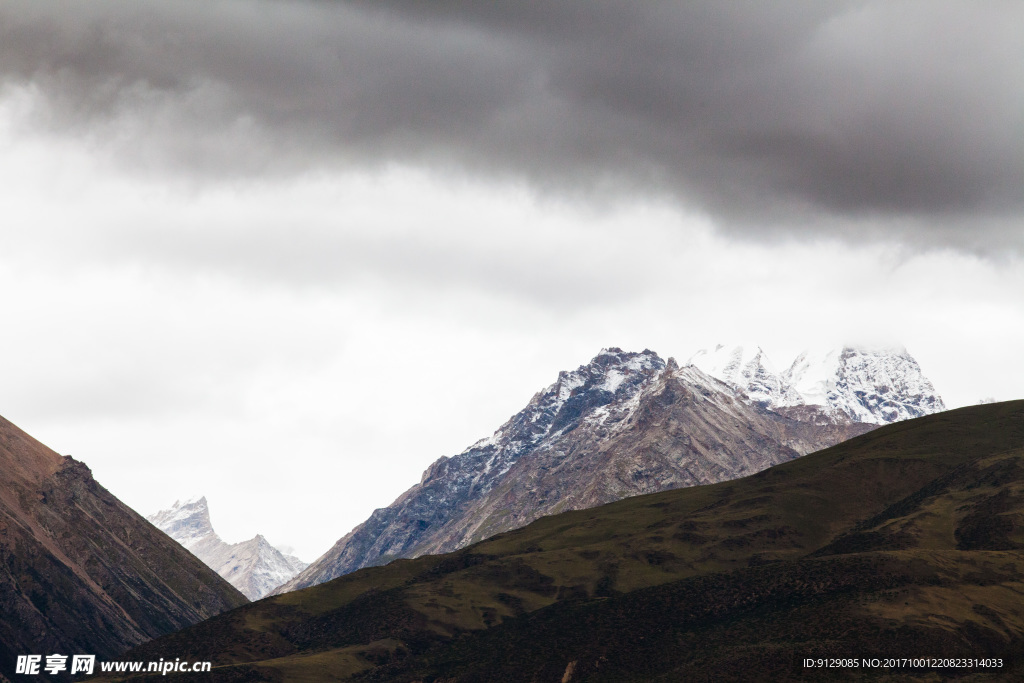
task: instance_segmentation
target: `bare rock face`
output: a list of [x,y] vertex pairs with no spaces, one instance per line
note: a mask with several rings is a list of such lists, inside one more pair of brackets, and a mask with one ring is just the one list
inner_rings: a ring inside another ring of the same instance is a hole
[[0,671],[12,679],[17,654],[82,653],[109,659],[144,641],[182,628],[246,603],[245,596],[98,484],[85,464],[54,452],[0,417],[0,614]]
[[799,411],[789,416],[772,411],[729,384],[710,377],[695,366],[678,367],[672,359],[667,363],[652,352],[628,353],[615,348],[603,350],[590,363],[560,376],[489,438],[452,457],[442,457],[428,468],[419,482],[388,507],[376,510],[369,519],[338,541],[332,549],[275,593],[314,585],[367,566],[381,565],[395,558],[451,551],[507,530],[521,527],[544,515],[603,504],[630,496],[745,476],[868,431],[871,426],[832,417],[819,410]]
[[149,521],[173,538],[239,590],[251,600],[258,600],[306,568],[309,564],[297,558],[283,553],[272,545],[261,535],[240,543],[228,544],[217,535],[212,527],[206,497],[201,497],[194,500],[178,501],[170,508],[148,517]]

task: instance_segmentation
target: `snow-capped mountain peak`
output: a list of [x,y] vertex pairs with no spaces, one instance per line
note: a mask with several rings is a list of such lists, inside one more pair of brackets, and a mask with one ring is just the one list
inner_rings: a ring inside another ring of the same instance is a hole
[[148,520],[178,542],[251,599],[259,599],[303,570],[308,564],[293,556],[284,554],[272,545],[260,534],[243,543],[228,544],[217,535],[212,526],[206,498],[201,496],[183,501],[176,501],[172,507],[150,516]]
[[876,347],[864,346],[849,346],[821,351],[805,351],[798,356],[784,373],[778,372],[759,345],[748,344],[731,346],[719,345],[712,350],[700,350],[688,361],[691,365],[745,393],[749,401],[767,408],[785,408],[795,406],[815,406],[831,418],[874,424],[884,424],[945,410],[945,406],[929,380],[923,374],[915,359],[901,346]]
[[945,410],[944,403],[929,380],[924,376],[916,360],[902,347],[846,346],[821,353],[805,352],[799,355],[784,375],[784,379],[801,395],[804,404],[821,406],[827,413],[835,416],[844,415],[855,421],[879,424],[885,424]]
[[175,501],[171,508],[159,512],[149,517],[149,521],[176,540],[186,548],[190,549],[205,537],[214,534],[210,519],[207,501],[203,495],[182,501]]
[[813,352],[808,349],[799,354],[788,369],[784,373],[783,377],[801,396],[804,404],[817,405],[826,405],[828,401],[828,395],[834,385],[842,349],[830,349],[826,351]]
[[[613,347],[603,349],[588,363],[572,371],[561,371],[555,382],[536,394],[525,408],[511,418],[489,437],[479,441],[458,455],[438,459],[423,474],[420,485],[427,485],[437,477],[444,477],[458,489],[466,488],[478,496],[484,494],[521,457],[555,434],[570,432],[583,422],[596,420],[614,422],[621,418],[617,407],[626,405],[645,383],[664,369],[665,363],[657,354],[649,350],[637,353]],[[464,470],[467,476],[457,475]]]
[[761,347],[754,344],[726,345],[719,344],[713,350],[704,349],[697,352],[689,359],[688,364],[696,367],[706,374],[721,380],[745,393],[751,401],[766,407],[799,403],[799,397],[784,380]]

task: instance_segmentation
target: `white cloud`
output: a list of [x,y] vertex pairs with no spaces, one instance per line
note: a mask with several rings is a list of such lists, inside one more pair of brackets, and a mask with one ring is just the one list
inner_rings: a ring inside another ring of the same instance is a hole
[[666,204],[613,202],[597,207],[535,196],[518,186],[489,184],[408,168],[199,185],[155,177],[135,178],[103,158],[89,142],[38,133],[18,122],[30,92],[0,99],[0,214],[0,286],[6,292],[0,353],[0,412],[49,445],[89,463],[101,483],[145,514],[193,492],[207,494],[217,529],[231,542],[259,533],[294,547],[307,561],[418,479],[421,471],[438,456],[458,452],[497,427],[562,370],[587,362],[603,345],[652,350],[684,360],[699,347],[734,338],[760,341],[780,366],[806,346],[885,338],[905,342],[951,405],[1021,396],[1024,270],[1016,256],[995,262],[952,251],[909,251],[883,241],[857,247],[836,241],[747,243],[717,233],[711,220]]

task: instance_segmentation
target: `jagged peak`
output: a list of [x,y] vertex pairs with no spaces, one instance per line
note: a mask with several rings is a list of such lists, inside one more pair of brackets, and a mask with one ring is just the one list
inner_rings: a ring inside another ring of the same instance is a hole
[[207,500],[205,496],[199,495],[177,500],[168,508],[166,508],[150,516],[151,519],[157,517],[176,518],[183,519],[199,515],[209,515],[209,508]]
[[277,548],[266,539],[266,537],[259,533],[249,542],[255,544],[258,548],[263,549],[271,549],[275,552],[280,552]]
[[559,371],[556,381],[546,389],[535,394],[533,401],[543,400],[553,392],[572,391],[587,383],[589,378],[618,370],[640,371],[647,370],[661,370],[665,364],[658,354],[648,349],[639,352],[625,351],[618,347],[604,347],[587,363],[579,366],[574,370],[563,370]]
[[845,344],[842,348],[842,353],[855,353],[867,355],[886,355],[904,357],[911,357],[905,346],[901,344],[892,342],[862,342]]
[[906,362],[912,367],[919,370],[919,366],[916,360],[903,345],[890,343],[886,344],[862,344],[848,344],[838,347],[810,349],[806,349],[797,356],[784,374],[788,378],[798,377],[802,373],[807,372],[808,368],[816,367],[828,372],[838,371],[839,366],[850,359],[860,357],[878,359],[892,358]]
[[205,496],[188,498],[184,502],[177,500],[169,509],[165,509],[147,517],[147,520],[176,539],[187,548],[207,537],[216,536],[212,526],[208,505]]
[[558,432],[572,429],[586,419],[603,419],[607,412],[603,407],[629,398],[665,367],[665,362],[653,351],[646,349],[640,352],[624,351],[618,347],[605,347],[587,363],[574,370],[561,370],[553,384],[535,394],[525,408],[514,415],[489,437],[480,439],[452,458],[442,457],[432,463],[421,475],[420,487],[436,486],[474,467],[471,463],[479,460],[487,463],[482,473],[473,475],[473,486],[487,486],[485,480],[504,473],[518,457],[546,438]]
[[739,398],[742,394],[735,385],[702,370],[698,365],[688,364],[672,369],[667,367],[664,376],[670,376],[683,381],[692,387],[710,391],[713,394],[725,396],[730,399]]
[[[427,467],[422,474],[420,484],[424,484],[435,477],[450,457],[442,455]],[[502,430],[498,430],[494,436],[484,439],[478,441],[466,450],[478,450],[494,443],[500,436]]]
[[205,508],[209,506],[205,495],[198,494],[184,498],[176,499],[170,507],[161,509],[160,513],[187,508]]
[[751,342],[729,344],[718,344],[712,349],[703,349],[696,352],[688,361],[688,366],[696,367],[708,375],[722,381],[745,394],[748,400],[766,407],[799,402],[799,397],[792,389],[782,374],[777,371],[775,366],[761,346]]
[[645,349],[641,352],[624,351],[617,347],[605,347],[589,363],[579,366],[576,370],[559,372],[557,380],[550,386],[536,394],[531,401],[531,407],[552,402],[565,402],[580,389],[597,389],[614,393],[622,386],[626,377],[635,373],[648,374],[652,371],[660,371],[666,364],[655,352]]
[[778,374],[775,367],[762,347],[752,342],[725,344],[718,343],[713,349],[700,349],[690,357],[686,364],[698,366],[706,373],[729,382],[739,383],[740,378],[753,374],[759,367],[773,374]]
[[636,358],[644,358],[654,361],[662,361],[657,353],[646,348],[640,352],[626,351],[618,347],[604,347],[591,360],[588,365],[603,365],[608,363],[607,359],[613,359],[617,362],[628,362]]
[[848,343],[841,346],[806,349],[799,354],[786,372],[790,373],[803,362],[824,363],[834,363],[846,358],[859,356],[883,358],[887,357],[898,358],[912,362],[916,365],[916,361],[904,345],[890,342],[886,343]]

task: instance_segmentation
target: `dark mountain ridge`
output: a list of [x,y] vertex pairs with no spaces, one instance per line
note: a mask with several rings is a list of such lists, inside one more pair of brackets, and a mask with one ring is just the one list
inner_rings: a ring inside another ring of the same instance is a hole
[[238,591],[99,485],[86,465],[68,456],[59,455],[0,417],[0,613],[0,672],[12,677],[17,654],[82,653],[107,659],[151,638],[174,631],[248,602]]

